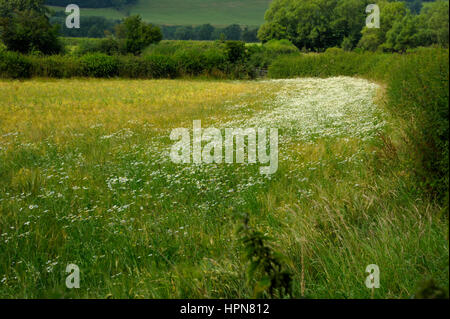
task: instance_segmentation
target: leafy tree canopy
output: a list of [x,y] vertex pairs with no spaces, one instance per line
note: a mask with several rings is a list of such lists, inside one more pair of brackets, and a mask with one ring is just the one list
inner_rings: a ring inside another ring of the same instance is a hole
[[43,0],[0,0],[0,38],[7,48],[9,50],[25,53],[37,51],[47,54],[59,53],[61,50],[61,45],[58,39],[58,27],[51,25],[46,14],[47,10],[43,3]]
[[[404,51],[408,48],[437,44],[448,48],[448,0],[427,1],[421,0],[409,0],[403,1],[385,0],[274,0],[265,16],[266,21],[258,31],[258,38],[264,42],[274,39],[288,39],[300,49],[311,51],[322,51],[330,47],[340,47],[346,50],[350,50],[356,47],[366,50]],[[367,15],[365,11],[366,6],[374,2],[380,6],[380,28],[366,28],[365,23]]]
[[116,30],[116,35],[120,42],[122,48],[125,52],[135,54],[140,54],[143,49],[152,43],[156,43],[162,40],[162,33],[159,27],[143,22],[141,17],[137,15],[126,17],[121,24],[117,25]]

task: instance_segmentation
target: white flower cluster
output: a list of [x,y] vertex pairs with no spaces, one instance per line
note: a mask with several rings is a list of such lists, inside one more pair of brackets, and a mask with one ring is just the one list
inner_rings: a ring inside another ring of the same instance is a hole
[[[323,78],[308,78],[284,80],[273,80],[273,82],[279,82],[283,84],[283,88],[275,100],[268,103],[266,110],[261,112],[255,117],[235,121],[227,125],[246,127],[271,127],[279,129],[287,135],[294,135],[296,140],[305,141],[312,141],[316,138],[335,137],[355,137],[366,139],[373,137],[385,124],[382,120],[380,111],[374,103],[374,99],[378,85],[362,79],[347,77]],[[279,143],[283,143],[282,138]]]

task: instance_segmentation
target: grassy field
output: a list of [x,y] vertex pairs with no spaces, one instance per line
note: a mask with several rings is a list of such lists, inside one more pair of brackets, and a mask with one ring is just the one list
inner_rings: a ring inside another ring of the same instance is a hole
[[[230,25],[235,23],[252,26],[260,26],[264,21],[264,16],[265,12],[269,6],[271,0],[247,0],[243,1],[235,0],[192,0],[188,1],[184,0],[139,0],[137,4],[126,9],[129,14],[140,14],[145,21],[157,24],[174,25],[198,25],[208,23],[218,26]],[[87,16],[102,16],[113,19],[119,19],[124,17],[126,12],[109,8],[103,9],[97,9],[81,8],[81,14]],[[63,8],[55,7],[51,7],[56,10],[63,10]]]
[[[414,182],[396,156],[396,148],[402,147],[402,124],[385,110],[383,85],[356,78],[338,78],[259,81],[146,80],[105,80],[95,79],[0,81],[0,297],[44,298],[49,297],[148,298],[245,298],[253,296],[258,276],[249,277],[238,230],[246,213],[249,217],[251,227],[269,235],[274,250],[285,256],[285,266],[293,275],[293,297],[336,298],[408,298],[414,294],[423,280],[432,278],[443,287],[448,286],[448,219],[438,207],[411,190]],[[280,156],[278,171],[269,178],[259,174],[259,164],[176,165],[168,158],[170,129],[180,127],[192,128],[192,120],[201,120],[204,128],[272,126],[279,129]],[[78,264],[81,271],[80,289],[65,288],[65,268],[68,263]],[[368,264],[378,264],[381,274],[381,288],[373,291],[364,286]]]
[[[81,16],[101,16],[106,18],[111,19],[119,20],[125,17],[125,13],[117,10],[113,8],[104,8],[100,9],[92,8],[80,8],[80,12]],[[46,6],[55,11],[65,11],[65,7],[50,6]]]

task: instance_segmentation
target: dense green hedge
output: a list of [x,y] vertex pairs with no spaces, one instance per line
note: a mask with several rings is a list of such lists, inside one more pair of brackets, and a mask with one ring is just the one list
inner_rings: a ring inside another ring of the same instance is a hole
[[0,50],[0,78],[23,78],[30,77],[31,73],[32,65],[28,58],[19,54],[12,52]]
[[423,186],[440,196],[445,196],[448,203],[449,177],[449,58],[449,50],[422,50],[417,53],[401,56],[386,77],[388,82],[388,96],[392,112],[403,118],[410,119],[409,140],[413,142],[415,159],[420,163],[416,170]]
[[225,53],[214,49],[204,51],[196,50],[184,50],[170,56],[155,54],[140,56],[112,56],[100,53],[91,53],[80,56],[69,55],[61,56],[26,56],[12,52],[0,51],[0,78],[16,78],[47,77],[64,78],[84,76],[89,77],[102,77],[147,78],[174,78],[182,76],[207,76],[223,78],[253,78],[253,71],[246,61],[231,63]]
[[308,54],[297,56],[283,56],[273,62],[269,69],[269,77],[274,78],[347,76],[362,76],[369,79],[384,81],[387,85],[388,106],[394,114],[408,122],[407,134],[411,152],[408,156],[409,166],[418,180],[420,186],[448,204],[449,180],[449,71],[449,49],[420,48],[403,55],[397,54],[365,53],[345,52],[339,49],[330,49],[322,54]]

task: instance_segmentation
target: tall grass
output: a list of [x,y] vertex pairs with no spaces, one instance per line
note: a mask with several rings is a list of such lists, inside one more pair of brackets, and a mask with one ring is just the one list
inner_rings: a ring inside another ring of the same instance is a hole
[[[290,110],[290,92],[296,103],[305,102],[317,84],[319,88],[309,106],[332,109],[336,93],[348,98],[347,116],[338,128],[359,124],[362,103],[351,79],[307,80],[299,87],[287,81],[237,81],[93,79],[0,81],[0,297],[200,298],[246,298],[265,287],[270,292],[266,274],[260,268],[249,277],[254,251],[284,254],[282,270],[271,272],[275,283],[289,280],[289,290],[291,297],[332,298],[409,298],[415,296],[422,281],[431,278],[445,290],[448,285],[448,216],[444,209],[448,192],[448,149],[448,87],[448,51],[428,49],[405,55],[361,54],[330,50],[323,54],[298,55],[278,58],[269,69],[270,77],[326,77],[344,75],[369,78],[381,83],[377,98],[381,120],[387,124],[368,139],[363,130],[353,136],[341,136],[324,120],[322,129],[329,133],[307,141],[297,139],[322,118],[313,116],[311,126],[295,123],[290,130],[281,130],[283,139],[279,170],[272,179],[261,178],[253,166],[181,166],[162,160],[164,152],[170,145],[168,138],[171,128],[190,127],[193,119],[201,119],[204,127],[261,117],[271,110]],[[177,51],[169,57],[154,53],[141,57],[114,57],[94,54],[82,57],[24,57],[17,55],[2,55],[13,61],[23,58],[23,71],[58,77],[73,76],[64,71],[71,68],[80,75],[138,77],[180,76],[180,69],[198,73],[198,57]],[[256,232],[249,239],[272,238],[270,245],[244,247],[236,234],[244,215],[249,215],[249,227]],[[381,288],[373,291],[364,287],[365,267],[373,262],[381,268]],[[81,268],[81,289],[65,289],[65,265],[75,263]],[[0,73],[10,74],[9,64],[0,64]]]
[[[268,110],[291,105],[278,105],[277,96],[289,94],[282,82],[256,81],[220,81],[85,79],[52,80],[35,79],[23,81],[1,80],[0,88],[0,297],[46,298],[50,297],[149,298],[251,298],[260,288],[268,287],[265,271],[257,268],[253,277],[248,276],[254,249],[243,244],[237,231],[245,214],[249,216],[249,228],[272,239],[262,250],[284,254],[282,270],[271,274],[291,274],[291,297],[332,298],[408,298],[414,295],[423,279],[433,278],[441,287],[448,287],[448,217],[439,214],[440,207],[414,191],[415,179],[399,162],[396,148],[388,142],[396,139],[396,121],[387,111],[383,118],[388,124],[379,137],[366,139],[361,136],[318,136],[312,141],[300,141],[284,129],[281,147],[279,170],[271,179],[263,178],[253,165],[181,166],[160,159],[171,143],[168,138],[171,128],[192,126],[192,119],[201,119],[203,127],[220,126],[231,120],[258,118]],[[317,84],[322,93],[314,97],[320,100],[330,89],[330,84],[352,79],[335,78],[326,82],[308,80],[298,89],[305,99]],[[365,266],[375,263],[381,268],[381,287],[373,292],[365,287]],[[80,289],[65,288],[65,266],[70,263],[76,263],[81,269]],[[350,110],[347,118],[352,123],[361,116]],[[309,126],[295,126],[301,134]],[[328,108],[334,103],[323,99]],[[358,92],[351,91],[350,97],[358,96]]]
[[448,111],[449,92],[448,88],[449,78],[448,50],[442,49],[422,48],[403,55],[393,54],[345,52],[339,49],[330,49],[322,54],[306,54],[299,56],[284,56],[275,61],[269,68],[269,76],[273,78],[314,77],[327,77],[340,75],[359,76],[386,83],[387,89],[387,103],[389,111],[393,114],[407,126],[402,137],[407,146],[402,154],[404,162],[417,178],[418,189],[427,190],[427,194],[439,200],[448,208],[448,168],[449,164],[448,155],[449,116]]

